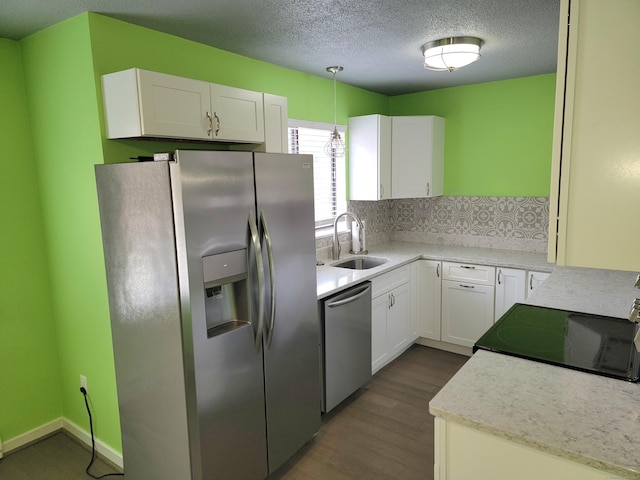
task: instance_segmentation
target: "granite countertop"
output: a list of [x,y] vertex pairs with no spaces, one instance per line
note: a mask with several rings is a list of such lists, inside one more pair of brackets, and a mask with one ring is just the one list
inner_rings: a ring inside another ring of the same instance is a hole
[[[548,272],[553,271],[554,265],[547,262],[546,254],[508,250],[411,243],[403,242],[392,242],[370,248],[368,256],[381,257],[389,260],[383,265],[366,270],[352,270],[330,266],[338,261],[327,260],[324,266],[317,267],[317,298],[321,299],[363,281],[372,279],[393,269],[412,262],[419,258],[494,266],[525,269]],[[354,256],[352,255],[343,255],[340,261]]]
[[[625,478],[640,479],[640,456],[637,449],[640,444],[640,385],[485,351],[478,351],[430,402],[430,412],[437,416]],[[529,297],[526,303],[536,305],[625,318],[632,300],[639,292],[632,287],[637,273],[578,268],[555,267],[552,275]]]

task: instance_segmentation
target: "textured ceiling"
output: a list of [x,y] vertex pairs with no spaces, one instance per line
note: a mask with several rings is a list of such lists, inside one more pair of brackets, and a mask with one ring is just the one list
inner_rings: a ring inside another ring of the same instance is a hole
[[[324,68],[340,64],[345,70],[337,74],[338,81],[389,95],[393,95],[554,72],[556,68],[559,0],[155,0],[0,0],[0,37],[18,40],[60,21],[88,10],[278,65],[320,76],[332,77]],[[426,71],[421,65],[421,46],[428,41],[451,36],[476,36],[483,40],[481,60],[454,73]]]

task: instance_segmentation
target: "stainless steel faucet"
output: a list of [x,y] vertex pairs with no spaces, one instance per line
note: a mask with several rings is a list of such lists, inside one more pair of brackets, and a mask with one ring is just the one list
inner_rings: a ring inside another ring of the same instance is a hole
[[[630,311],[628,319],[632,322],[636,323],[640,323],[640,298],[635,298]],[[635,287],[640,289],[640,276],[639,274],[634,285]]]
[[[364,240],[364,235],[363,233],[365,228],[363,223],[361,219],[354,213],[350,212],[345,212],[340,214],[335,218],[333,226],[334,230],[333,234],[332,249],[332,256],[333,260],[338,260],[341,252],[341,248],[339,242],[338,236],[337,225],[340,219],[344,216],[350,216],[356,221],[361,232],[360,238]],[[359,254],[366,254],[367,252],[364,241],[361,241],[360,246],[360,250],[357,252],[352,253]]]

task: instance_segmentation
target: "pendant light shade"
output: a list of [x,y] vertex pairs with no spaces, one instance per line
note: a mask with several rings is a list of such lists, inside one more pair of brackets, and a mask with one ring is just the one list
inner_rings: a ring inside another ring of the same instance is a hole
[[425,69],[440,71],[453,71],[477,61],[480,57],[480,48],[482,44],[482,40],[474,37],[454,37],[433,41],[423,45],[422,50],[424,57],[423,64]]
[[343,70],[343,66],[332,66],[326,68],[327,71],[333,74],[334,92],[334,131],[330,134],[330,138],[325,146],[324,150],[327,156],[334,157],[342,157],[345,153],[345,146],[343,141],[337,128],[337,111],[336,88],[336,73]]

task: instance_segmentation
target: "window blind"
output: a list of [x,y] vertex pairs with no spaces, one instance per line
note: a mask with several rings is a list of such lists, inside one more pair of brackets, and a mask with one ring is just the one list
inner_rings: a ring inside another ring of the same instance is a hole
[[[325,227],[332,224],[335,216],[346,210],[346,181],[345,158],[332,156],[325,153],[324,148],[333,130],[333,125],[322,124],[304,125],[305,122],[290,120],[288,132],[289,144],[289,153],[313,154],[315,220],[316,228]],[[345,128],[339,126],[338,128],[344,140]]]

